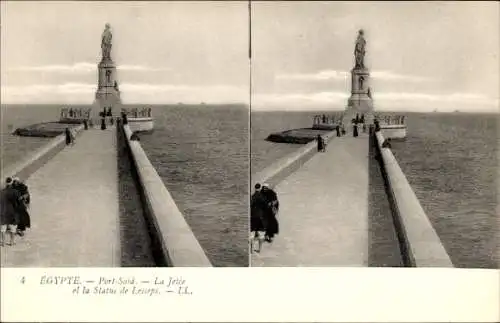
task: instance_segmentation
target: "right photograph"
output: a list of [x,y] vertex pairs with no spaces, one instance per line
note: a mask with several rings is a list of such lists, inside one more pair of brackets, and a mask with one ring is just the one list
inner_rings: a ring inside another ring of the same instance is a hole
[[373,3],[361,2],[267,2],[251,1],[251,156],[250,233],[251,267],[431,267],[500,268],[499,236],[497,123],[499,103],[498,6],[494,3],[437,2]]

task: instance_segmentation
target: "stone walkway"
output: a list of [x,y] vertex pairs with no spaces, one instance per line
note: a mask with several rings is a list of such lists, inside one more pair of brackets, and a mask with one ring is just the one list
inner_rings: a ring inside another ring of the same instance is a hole
[[109,267],[120,266],[120,245],[116,131],[116,127],[110,127],[106,130],[90,129],[77,137],[75,145],[67,147],[41,168],[26,181],[30,190],[32,201],[30,212],[33,225],[24,238],[17,237],[17,245],[1,247],[1,267]]
[[369,140],[367,134],[361,134],[359,138],[348,136],[333,139],[328,145],[326,153],[318,153],[297,171],[279,184],[276,189],[280,203],[280,210],[278,217],[280,224],[280,232],[272,244],[264,243],[261,253],[252,253],[251,266],[270,266],[274,267],[285,266],[368,266],[368,240],[369,176],[368,172],[369,152]]

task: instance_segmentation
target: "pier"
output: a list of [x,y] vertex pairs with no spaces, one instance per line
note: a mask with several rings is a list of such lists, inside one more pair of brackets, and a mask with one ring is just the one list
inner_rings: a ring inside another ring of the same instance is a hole
[[[112,41],[111,26],[106,24],[101,43],[102,57],[98,65],[98,80],[94,103],[92,109],[62,109],[59,122],[46,123],[27,128],[25,132],[54,137],[50,142],[31,154],[24,160],[6,169],[1,169],[2,187],[7,177],[18,177],[27,184],[31,197],[30,209],[31,227],[25,237],[17,237],[17,245],[2,247],[1,267],[212,267],[211,263],[143,149],[137,133],[153,131],[154,123],[150,108],[127,110],[122,107],[116,72],[116,66],[111,56]],[[66,145],[64,129],[72,125],[78,134],[74,143]],[[134,211],[127,210],[131,203]]]
[[93,129],[84,132],[76,138],[76,145],[64,147],[57,155],[26,179],[32,198],[30,212],[32,219],[32,227],[25,238],[17,238],[17,245],[2,249],[1,261],[2,267],[51,267],[80,266],[109,267],[120,266],[120,242],[117,156],[115,128],[111,127],[104,131]]
[[[368,266],[453,267],[451,260],[400,167],[391,151],[389,139],[406,139],[405,116],[381,115],[374,110],[370,80],[370,72],[364,62],[366,42],[363,31],[359,29],[354,52],[355,63],[351,71],[351,94],[342,113],[329,117],[324,114],[314,116],[312,130],[323,131],[345,128],[345,135],[333,136],[334,131],[323,136],[328,143],[326,152],[316,152],[314,140],[297,152],[276,162],[252,177],[252,185],[258,183],[269,183],[277,193],[280,206],[277,216],[280,226],[280,231],[271,243],[264,244],[259,252],[252,252],[251,265],[264,267],[295,266],[337,266],[364,267]],[[354,128],[357,127],[358,136],[354,136]]]
[[275,188],[279,195],[280,205],[279,219],[280,223],[280,233],[272,244],[265,244],[260,254],[253,254],[251,266],[367,266],[368,257],[368,135],[363,133],[358,137],[340,137],[331,140],[325,153],[317,153],[299,169],[281,182]]

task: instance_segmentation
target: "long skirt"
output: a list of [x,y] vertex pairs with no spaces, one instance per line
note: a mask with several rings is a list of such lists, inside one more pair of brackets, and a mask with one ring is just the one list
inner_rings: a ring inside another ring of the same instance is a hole
[[358,127],[356,126],[354,126],[353,135],[354,137],[358,137]]
[[18,207],[19,217],[18,229],[23,232],[26,228],[30,228],[31,226],[31,221],[30,216],[25,205],[24,204]]
[[275,215],[276,214],[267,214],[267,218],[266,235],[272,238],[274,235],[279,233],[279,224]]

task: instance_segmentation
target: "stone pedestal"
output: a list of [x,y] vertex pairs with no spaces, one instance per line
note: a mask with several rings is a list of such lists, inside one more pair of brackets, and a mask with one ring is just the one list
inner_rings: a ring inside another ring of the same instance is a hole
[[96,92],[92,117],[98,117],[100,112],[104,110],[104,108],[108,109],[111,108],[114,116],[120,115],[120,109],[121,102],[116,73],[116,64],[110,59],[103,59],[98,65],[98,88]]
[[344,124],[350,124],[351,120],[356,117],[356,114],[365,116],[365,124],[369,125],[373,123],[373,104],[370,92],[369,73],[368,68],[354,68],[351,72],[351,95],[348,101],[343,120]]

